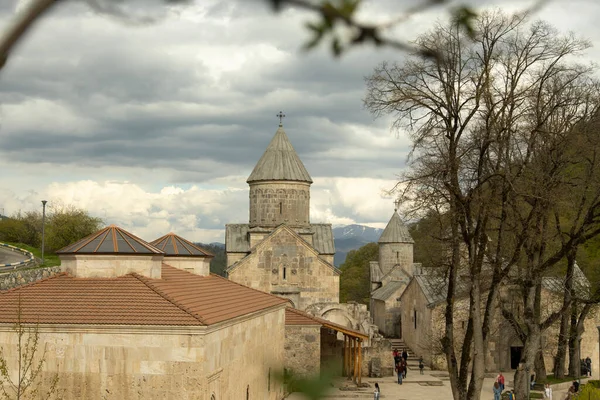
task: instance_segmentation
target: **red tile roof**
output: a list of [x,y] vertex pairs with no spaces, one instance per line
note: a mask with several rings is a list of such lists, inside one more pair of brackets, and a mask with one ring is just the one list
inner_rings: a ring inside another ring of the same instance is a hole
[[210,325],[279,305],[287,304],[287,300],[241,285],[216,275],[200,276],[163,264],[161,279],[148,278],[134,273],[115,278],[76,278],[64,273],[24,286],[0,293],[0,323],[14,323],[18,314],[19,302],[21,303],[21,320],[28,323],[55,324],[165,325],[192,326]]

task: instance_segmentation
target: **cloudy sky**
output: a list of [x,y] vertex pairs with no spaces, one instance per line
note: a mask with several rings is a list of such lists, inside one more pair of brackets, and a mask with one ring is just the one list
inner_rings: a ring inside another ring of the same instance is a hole
[[[97,12],[84,3],[66,0],[40,22],[15,51],[0,74],[0,212],[9,215],[20,210],[41,209],[40,200],[82,207],[108,224],[115,223],[150,241],[171,230],[197,242],[223,241],[225,223],[248,222],[248,188],[245,181],[278,127],[277,111],[284,110],[286,131],[314,181],[311,192],[311,221],[341,225],[357,223],[383,228],[392,213],[393,199],[385,194],[404,166],[409,146],[408,138],[390,131],[390,119],[374,120],[362,106],[364,78],[382,60],[402,60],[402,53],[359,47],[337,60],[325,48],[306,53],[300,49],[310,36],[303,24],[315,17],[293,8],[275,16],[264,0],[200,0],[184,6],[149,5],[149,0],[129,0],[128,21]],[[600,7],[592,0],[554,0],[538,14],[564,31],[572,30],[592,40],[597,47],[588,52],[590,59],[600,61],[600,28],[596,28]],[[383,21],[403,10],[411,3],[406,0],[365,0],[360,16],[365,20]],[[444,18],[447,9],[440,8],[415,17],[389,34],[411,39],[428,28],[436,18]],[[0,30],[4,30],[24,2],[0,0]],[[499,0],[493,4],[515,8],[514,4]]]

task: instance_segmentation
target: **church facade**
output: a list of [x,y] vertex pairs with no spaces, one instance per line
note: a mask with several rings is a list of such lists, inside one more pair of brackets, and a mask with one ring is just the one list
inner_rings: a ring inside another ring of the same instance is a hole
[[247,180],[249,187],[249,224],[226,224],[226,238],[227,274],[229,279],[246,286],[289,299],[295,308],[305,310],[316,303],[339,303],[339,270],[332,264],[335,250],[331,225],[310,223],[310,187],[312,180],[280,124],[272,140]]
[[414,242],[406,226],[398,215],[397,207],[378,241],[379,249],[378,261],[371,261],[370,266],[371,296],[370,305],[371,315],[374,323],[385,337],[402,337],[402,318],[400,298],[420,264],[413,264],[413,248]]

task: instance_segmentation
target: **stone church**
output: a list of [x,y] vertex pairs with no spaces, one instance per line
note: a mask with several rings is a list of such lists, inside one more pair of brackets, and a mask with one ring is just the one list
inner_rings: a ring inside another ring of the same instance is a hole
[[397,212],[398,204],[396,204],[396,209],[378,241],[379,247],[378,261],[371,261],[370,266],[371,296],[370,305],[371,317],[381,333],[387,337],[400,337],[402,332],[400,298],[414,274],[416,269],[420,269],[420,264],[413,263],[413,248],[414,242],[406,226],[401,219]]
[[296,309],[305,310],[315,303],[339,303],[339,270],[332,264],[335,251],[331,224],[310,223],[310,189],[312,179],[290,142],[281,123],[273,138],[247,180],[249,187],[249,224],[226,224],[226,240],[227,272],[229,279],[244,285],[272,294],[289,299]]

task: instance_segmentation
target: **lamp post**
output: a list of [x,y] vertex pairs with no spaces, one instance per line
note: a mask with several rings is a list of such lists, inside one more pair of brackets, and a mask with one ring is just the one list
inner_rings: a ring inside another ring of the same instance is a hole
[[42,264],[44,263],[44,259],[45,241],[45,210],[47,201],[46,200],[42,200],[43,209],[42,222],[42,237],[41,252]]

